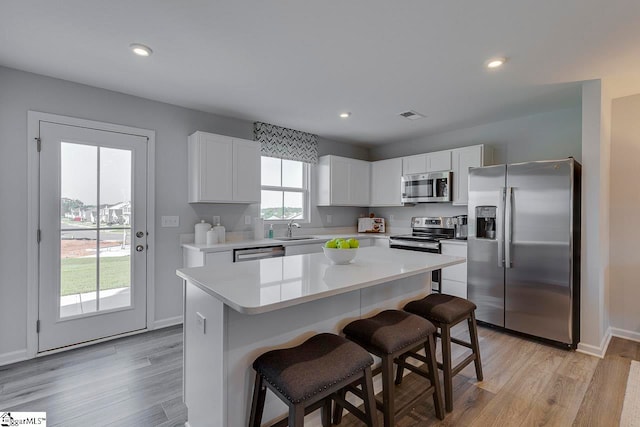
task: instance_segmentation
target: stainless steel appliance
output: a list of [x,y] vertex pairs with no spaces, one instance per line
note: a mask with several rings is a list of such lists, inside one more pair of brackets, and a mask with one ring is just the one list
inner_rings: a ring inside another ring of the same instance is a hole
[[250,248],[234,249],[233,254],[234,254],[233,258],[234,262],[240,262],[263,259],[268,258],[281,257],[285,256],[285,247],[282,245],[275,246],[261,247],[254,248]]
[[[391,236],[389,247],[394,248],[417,251],[436,253],[441,253],[441,249],[440,240],[447,239],[452,239],[454,236],[454,219],[450,217],[413,217],[411,220],[412,234],[404,235]],[[441,293],[441,270],[436,270],[432,272],[432,291]]]
[[467,240],[468,234],[468,215],[459,215],[454,217],[454,221],[455,239],[462,240]]
[[404,175],[401,179],[401,199],[402,203],[417,203],[440,202],[450,202],[452,199],[451,185],[452,181],[452,172],[448,171],[444,172],[435,172],[420,174]]
[[476,317],[480,321],[575,348],[579,340],[580,234],[581,166],[573,158],[563,160],[535,162],[475,168],[470,168],[468,214],[468,298],[477,305]]

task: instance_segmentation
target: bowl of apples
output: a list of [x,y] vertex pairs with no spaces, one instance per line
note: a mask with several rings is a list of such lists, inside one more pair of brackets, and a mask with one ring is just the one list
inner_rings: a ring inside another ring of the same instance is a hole
[[359,245],[359,240],[352,238],[349,239],[337,238],[324,243],[323,250],[325,255],[333,264],[344,265],[349,264],[355,258]]

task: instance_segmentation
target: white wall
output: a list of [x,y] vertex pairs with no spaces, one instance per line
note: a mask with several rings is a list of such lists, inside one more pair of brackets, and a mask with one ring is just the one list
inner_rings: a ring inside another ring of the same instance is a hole
[[[27,111],[31,110],[156,130],[156,272],[156,308],[155,317],[157,321],[181,315],[181,284],[175,275],[175,269],[181,265],[182,255],[178,242],[180,234],[193,233],[193,226],[200,217],[209,219],[212,214],[221,215],[223,224],[231,231],[250,230],[243,222],[243,215],[258,216],[258,205],[188,205],[187,200],[187,136],[198,129],[252,140],[252,122],[213,115],[101,89],[6,68],[0,66],[0,201],[1,236],[0,245],[0,356],[7,353],[18,352],[26,347],[26,288],[27,224],[26,220],[27,198]],[[313,208],[313,227],[323,226],[319,212],[332,214],[332,226],[355,226],[357,217],[367,209],[353,208]],[[368,158],[368,149],[320,139],[319,144],[320,154],[335,154],[364,159]],[[180,228],[160,228],[159,218],[163,215],[180,215]]]
[[583,83],[582,100],[582,156],[583,162],[582,199],[581,314],[581,342],[579,348],[585,351],[598,354],[606,350],[606,334],[608,327],[607,303],[609,282],[608,276],[609,260],[609,189],[611,100],[602,81],[594,80]]
[[640,156],[640,94],[612,100],[611,165],[611,186],[610,225],[611,239],[610,262],[610,321],[612,327],[618,329],[617,333],[640,341],[640,310],[638,306],[640,299],[640,251],[637,246],[640,241],[640,226],[638,220],[640,216],[640,191],[638,187],[640,176],[639,160]]
[[[371,149],[371,159],[376,160],[480,144],[485,144],[493,148],[494,156],[494,164],[565,158],[571,156],[580,161],[582,157],[581,136],[581,107],[578,105],[573,108],[553,111],[491,123],[397,143],[389,144]],[[413,207],[381,208],[371,208],[374,213],[389,219],[392,214],[395,218],[388,224],[392,227],[408,227],[411,216],[449,216],[467,214],[466,206],[453,206],[449,204],[420,204]]]

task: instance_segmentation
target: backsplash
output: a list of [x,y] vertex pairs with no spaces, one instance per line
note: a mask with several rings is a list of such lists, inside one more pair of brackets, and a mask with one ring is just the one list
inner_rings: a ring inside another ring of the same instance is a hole
[[410,229],[410,219],[413,217],[427,217],[450,216],[454,216],[467,214],[467,206],[455,206],[449,203],[423,203],[412,206],[396,207],[386,207],[370,208],[370,213],[374,213],[376,217],[381,217],[385,218],[388,230],[392,234],[399,234],[396,230],[405,229]]

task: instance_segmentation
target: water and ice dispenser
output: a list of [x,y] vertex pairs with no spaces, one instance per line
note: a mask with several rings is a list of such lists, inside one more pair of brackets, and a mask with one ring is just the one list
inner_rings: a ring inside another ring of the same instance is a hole
[[496,220],[497,206],[479,206],[475,208],[476,212],[476,238],[485,239],[495,240],[496,236]]

